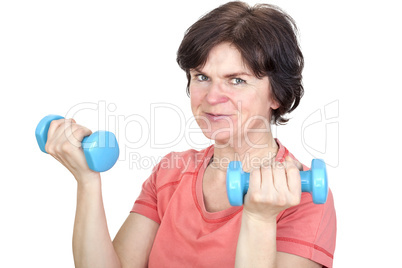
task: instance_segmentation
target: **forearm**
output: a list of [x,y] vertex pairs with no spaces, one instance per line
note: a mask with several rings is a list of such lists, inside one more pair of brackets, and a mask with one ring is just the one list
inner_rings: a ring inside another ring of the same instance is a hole
[[73,236],[73,250],[75,266],[78,267],[121,267],[118,257],[113,247],[107,225],[106,217],[102,200],[101,183],[100,176],[89,183],[78,183],[77,192],[77,205]]
[[276,267],[276,222],[264,222],[251,219],[243,214],[241,227],[238,240],[235,265],[236,268],[245,267],[263,267],[267,268]]

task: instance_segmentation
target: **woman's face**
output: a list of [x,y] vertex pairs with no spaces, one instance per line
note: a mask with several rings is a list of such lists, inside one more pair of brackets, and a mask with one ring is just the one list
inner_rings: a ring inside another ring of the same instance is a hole
[[190,94],[192,111],[198,124],[207,138],[215,140],[216,144],[230,144],[242,142],[256,142],[267,137],[268,131],[270,131],[270,117],[271,109],[276,109],[278,106],[271,96],[270,83],[267,76],[260,79],[255,76],[251,70],[243,61],[240,52],[232,45],[228,43],[221,43],[213,48],[210,52],[204,67],[190,70],[191,77],[190,86]]

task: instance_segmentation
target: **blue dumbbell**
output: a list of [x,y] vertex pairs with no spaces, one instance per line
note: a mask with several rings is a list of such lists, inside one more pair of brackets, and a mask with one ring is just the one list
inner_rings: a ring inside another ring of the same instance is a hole
[[[320,159],[313,159],[312,162],[311,169],[307,171],[300,171],[302,192],[309,192],[312,196],[313,202],[316,204],[323,204],[326,202],[328,193],[328,182],[326,168],[324,161]],[[227,171],[226,185],[227,189],[227,193],[229,201],[232,206],[241,206],[243,203],[244,196],[247,192],[249,187],[249,179],[250,173],[244,172],[242,169],[240,161],[230,161]]]
[[[82,146],[85,156],[88,165],[91,170],[98,172],[103,172],[108,170],[113,167],[117,160],[119,155],[119,147],[115,136],[113,133],[106,131],[98,131],[86,137],[82,141]],[[41,120],[37,126],[35,133],[37,141],[39,147],[42,152],[47,153],[45,150],[45,146],[47,141],[47,137],[50,124],[53,120],[63,119],[64,117],[57,115],[48,115]]]

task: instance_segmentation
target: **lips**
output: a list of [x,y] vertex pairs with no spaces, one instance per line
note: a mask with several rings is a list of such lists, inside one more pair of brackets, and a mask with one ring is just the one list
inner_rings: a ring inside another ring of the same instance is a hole
[[219,120],[226,119],[231,116],[230,115],[224,114],[220,114],[206,113],[207,118],[212,121],[217,121]]
[[207,113],[207,115],[214,116],[228,116],[225,114],[217,114]]

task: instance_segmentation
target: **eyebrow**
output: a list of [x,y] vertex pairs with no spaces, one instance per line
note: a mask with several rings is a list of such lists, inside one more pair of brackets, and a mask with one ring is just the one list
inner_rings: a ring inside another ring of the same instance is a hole
[[[234,72],[236,73],[232,73],[224,75],[224,78],[231,78],[241,76],[253,76],[249,73],[245,72]],[[196,68],[192,69],[192,70],[198,73],[204,74],[205,73],[197,68]]]
[[224,75],[225,78],[229,78],[241,76],[252,76],[252,75],[246,72],[238,72],[236,73],[235,73]]

